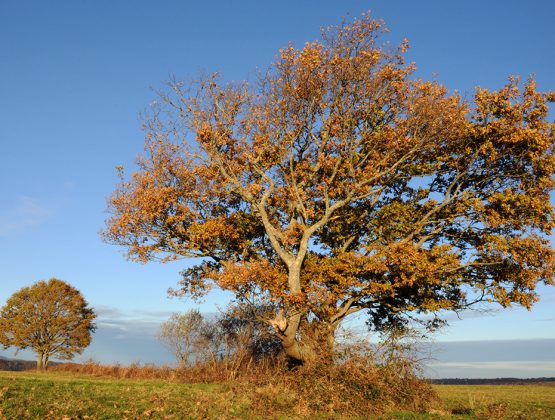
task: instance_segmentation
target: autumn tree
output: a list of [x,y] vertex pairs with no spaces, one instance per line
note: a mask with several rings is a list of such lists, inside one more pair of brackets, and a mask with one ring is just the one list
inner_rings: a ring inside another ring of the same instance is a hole
[[91,343],[91,334],[95,329],[94,319],[96,315],[78,290],[61,280],[53,278],[47,281],[40,281],[29,287],[25,287],[13,294],[0,311],[0,342],[5,348],[14,347],[21,349],[31,349],[37,353],[37,370],[47,369],[50,358],[71,359],[75,354],[79,354]]
[[554,186],[554,124],[547,121],[548,103],[555,100],[555,94],[538,92],[533,78],[523,84],[514,76],[497,92],[477,87],[473,98],[467,100],[437,83],[414,78],[414,64],[405,64],[406,41],[394,49],[378,41],[385,26],[365,15],[359,20],[322,31],[322,39],[298,49],[291,45],[281,50],[275,62],[253,83],[223,83],[216,74],[189,84],[172,81],[146,124],[145,154],[138,160],[139,169],[119,185],[108,204],[112,215],[104,232],[105,240],[126,247],[130,259],[142,262],[158,259],[198,258],[199,264],[184,271],[178,292],[198,297],[214,286],[242,295],[253,293],[281,307],[270,322],[289,356],[302,361],[314,359],[317,346],[332,348],[337,327],[349,315],[363,310],[374,329],[406,324],[411,317],[432,313],[438,321],[446,311],[459,311],[491,302],[507,307],[516,304],[529,308],[537,301],[536,284],[553,284],[554,254],[548,239],[554,223],[550,194]]
[[173,313],[168,320],[162,323],[158,332],[158,338],[175,356],[180,367],[186,367],[198,362],[215,364],[219,361],[232,359],[236,361],[244,359],[252,359],[258,361],[278,355],[281,349],[279,342],[270,332],[271,328],[268,324],[260,320],[260,315],[269,313],[273,306],[256,306],[234,303],[217,316],[205,317],[196,309],[181,313]]

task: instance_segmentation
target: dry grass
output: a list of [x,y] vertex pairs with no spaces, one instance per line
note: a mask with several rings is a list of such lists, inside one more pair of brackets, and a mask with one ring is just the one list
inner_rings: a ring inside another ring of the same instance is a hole
[[224,387],[235,396],[246,396],[250,411],[264,417],[272,417],[279,415],[298,417],[310,417],[323,414],[335,416],[365,417],[371,414],[377,415],[393,410],[424,412],[437,404],[435,393],[428,383],[419,379],[408,366],[394,365],[381,366],[370,363],[367,358],[352,358],[341,364],[306,366],[289,370],[282,359],[260,363],[245,361],[242,365],[225,361],[215,364],[201,364],[187,368],[173,369],[169,367],[157,367],[149,365],[107,366],[92,362],[81,364],[65,364],[52,367],[51,373],[66,374],[115,380],[162,380],[168,383],[213,384]]
[[[33,372],[0,372],[0,419],[31,418],[39,419],[156,418],[178,419],[195,418],[363,418],[416,419],[462,418],[467,419],[555,419],[555,387],[543,385],[440,385],[432,386],[442,398],[430,406],[429,386],[419,381],[408,388],[417,386],[423,399],[419,400],[406,394],[406,388],[399,388],[400,383],[381,369],[374,372],[356,373],[343,378],[347,371],[340,369],[315,377],[309,368],[271,381],[260,379],[256,381],[242,379],[220,383],[205,384],[201,383],[189,384],[167,379],[131,379],[131,374],[145,377],[148,372],[161,376],[166,375],[170,368],[155,369],[150,366],[111,367],[121,378],[109,378],[104,370],[110,368],[97,366],[94,374],[63,371],[39,373]],[[360,378],[373,380],[360,388]],[[390,384],[390,389],[378,388]],[[390,401],[385,406],[379,401]]]
[[70,363],[59,364],[51,367],[49,372],[67,372],[82,375],[94,376],[100,378],[146,380],[166,380],[185,383],[224,383],[237,380],[248,381],[271,376],[277,371],[287,370],[283,359],[269,360],[256,363],[251,360],[246,359],[242,361],[230,360],[223,360],[217,363],[200,363],[193,366],[176,368],[168,366],[158,366],[150,364],[135,363],[128,365],[115,364],[111,365],[104,365],[91,360],[82,364]]
[[514,419],[555,419],[555,384],[527,384],[525,385],[438,385],[434,386],[443,403],[444,408],[447,412],[471,418],[482,418],[497,419],[501,418]]

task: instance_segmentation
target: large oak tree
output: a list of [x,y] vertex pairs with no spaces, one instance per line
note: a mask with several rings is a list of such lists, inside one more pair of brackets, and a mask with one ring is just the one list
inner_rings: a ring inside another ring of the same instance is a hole
[[547,121],[548,105],[555,95],[538,92],[533,78],[523,84],[515,77],[497,92],[478,87],[470,101],[438,84],[413,77],[414,65],[405,63],[406,42],[394,50],[378,42],[384,25],[366,16],[349,24],[324,30],[320,41],[281,50],[274,64],[253,83],[222,83],[216,74],[187,85],[176,81],[162,94],[158,109],[147,119],[145,154],[138,160],[139,170],[121,182],[109,201],[112,215],[103,234],[108,241],[125,247],[131,259],[143,262],[155,259],[199,258],[199,264],[183,273],[179,292],[199,297],[214,285],[242,296],[254,295],[277,303],[282,309],[270,321],[290,357],[305,361],[314,356],[315,341],[333,347],[335,329],[347,315],[364,310],[374,328],[404,324],[412,314],[442,314],[445,310],[458,311],[480,303],[495,302],[506,308],[514,303],[530,308],[538,298],[535,290],[538,283],[553,284],[554,254],[548,240],[554,222],[550,194],[554,186],[554,124]]
[[0,311],[0,342],[5,348],[14,347],[21,349],[31,348],[37,355],[37,370],[47,369],[50,358],[55,357],[63,359],[71,359],[75,354],[79,354],[91,343],[91,334],[96,328],[93,322],[96,316],[80,292],[72,286],[58,279],[53,278],[47,281],[40,281],[29,287],[24,287],[12,295]]

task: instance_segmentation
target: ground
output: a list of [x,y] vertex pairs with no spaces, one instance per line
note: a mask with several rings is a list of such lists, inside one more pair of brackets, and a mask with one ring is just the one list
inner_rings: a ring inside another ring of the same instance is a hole
[[[133,419],[150,417],[155,418],[257,418],[257,408],[251,398],[232,385],[218,384],[185,384],[171,381],[149,380],[136,380],[99,378],[63,373],[0,372],[0,418],[74,419],[121,418]],[[435,388],[442,399],[437,408],[429,413],[390,413],[382,417],[393,419],[410,418],[486,418],[555,419],[555,385],[436,385]],[[273,418],[295,418],[299,416],[291,412],[275,411]],[[323,412],[321,418],[329,418]]]

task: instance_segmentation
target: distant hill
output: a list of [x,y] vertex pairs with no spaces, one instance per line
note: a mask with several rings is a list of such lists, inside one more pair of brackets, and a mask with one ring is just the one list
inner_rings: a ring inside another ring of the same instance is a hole
[[488,379],[480,378],[455,378],[433,379],[430,381],[434,384],[453,385],[514,385],[523,384],[521,385],[530,384],[549,383],[555,385],[555,377],[541,377],[537,378],[486,378]]
[[8,370],[17,371],[33,369],[37,368],[37,363],[30,360],[10,359],[6,357],[0,356],[0,370]]

